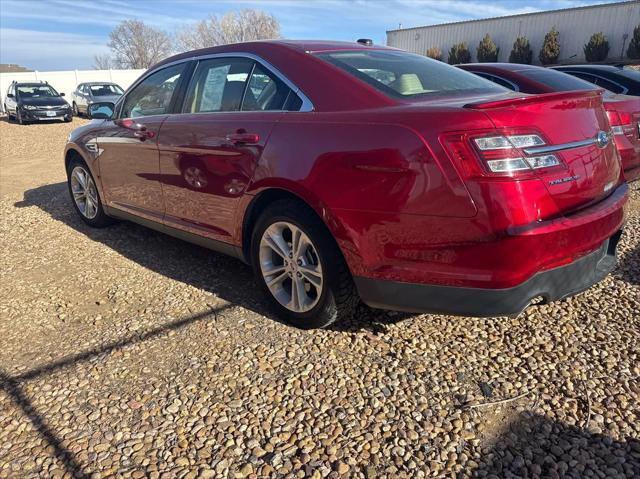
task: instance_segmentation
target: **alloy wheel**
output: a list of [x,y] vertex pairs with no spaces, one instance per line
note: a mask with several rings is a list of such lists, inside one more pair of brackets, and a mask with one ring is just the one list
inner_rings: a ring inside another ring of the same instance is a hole
[[308,236],[297,226],[288,222],[280,221],[272,224],[265,230],[261,238],[259,252],[260,269],[264,280],[270,292],[279,303],[289,310],[298,313],[304,313],[314,308],[321,298],[324,281],[322,267],[316,248]]
[[73,198],[76,205],[81,214],[87,219],[91,219],[95,218],[98,212],[98,196],[95,184],[89,172],[83,166],[75,166],[72,171],[70,181]]

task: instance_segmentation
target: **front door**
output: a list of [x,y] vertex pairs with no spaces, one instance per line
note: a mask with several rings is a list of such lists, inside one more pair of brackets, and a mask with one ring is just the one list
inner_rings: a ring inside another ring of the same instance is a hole
[[146,78],[127,94],[117,119],[105,122],[105,128],[98,133],[97,140],[99,151],[99,168],[106,204],[152,220],[161,221],[164,211],[164,203],[161,186],[158,180],[159,166],[158,136],[161,126],[169,114],[173,105],[173,98],[186,64],[182,63],[159,70]]
[[288,87],[249,58],[215,58],[200,61],[196,68],[186,95],[182,114],[170,116],[162,126],[159,137],[161,179],[165,201],[165,224],[225,242],[232,242],[237,206],[247,187],[274,125],[282,117],[284,104],[289,92]]

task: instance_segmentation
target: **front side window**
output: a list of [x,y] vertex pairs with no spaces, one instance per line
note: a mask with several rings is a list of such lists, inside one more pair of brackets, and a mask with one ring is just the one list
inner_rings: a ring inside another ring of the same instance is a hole
[[26,85],[22,86],[17,86],[17,96],[22,99],[31,98],[43,98],[58,97],[59,95],[51,86],[47,85]]
[[165,114],[170,112],[171,99],[182,73],[186,66],[186,62],[165,68],[152,74],[146,78],[133,89],[127,96],[124,102],[122,112],[120,116],[124,118],[131,118],[154,115]]
[[375,50],[363,51],[347,51],[317,52],[317,56],[376,88],[384,93],[394,97],[409,98],[443,94],[447,95],[456,94],[488,92],[504,93],[504,88],[471,73],[423,56],[403,52]]

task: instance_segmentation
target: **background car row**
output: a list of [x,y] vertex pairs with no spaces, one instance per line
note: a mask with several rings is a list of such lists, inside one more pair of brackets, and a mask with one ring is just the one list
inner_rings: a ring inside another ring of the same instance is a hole
[[115,103],[124,92],[119,85],[109,82],[92,82],[79,84],[71,95],[71,104],[63,98],[66,94],[57,92],[48,82],[13,82],[8,88],[3,108],[10,120],[15,120],[20,124],[43,121],[54,120],[71,121],[73,115],[88,114],[90,105],[99,101],[110,101]]
[[469,71],[512,90],[530,94],[536,94],[601,88],[605,90],[603,101],[614,136],[614,140],[622,161],[625,176],[628,181],[640,179],[640,97],[633,95],[640,95],[640,72],[625,70],[611,66],[581,66],[552,69],[530,65],[509,63],[477,63],[457,65],[459,68]]

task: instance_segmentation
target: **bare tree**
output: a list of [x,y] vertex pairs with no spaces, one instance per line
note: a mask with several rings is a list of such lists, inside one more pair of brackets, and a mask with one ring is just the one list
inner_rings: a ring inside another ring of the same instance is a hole
[[115,67],[113,59],[110,54],[98,54],[94,56],[94,64],[93,68],[97,70],[106,70],[111,69]]
[[277,19],[272,15],[262,11],[253,9],[244,9],[238,12],[230,12],[218,19],[214,14],[207,19],[188,26],[178,33],[176,40],[178,49],[183,51],[233,43],[256,40],[281,38],[280,25]]
[[123,68],[144,69],[148,68],[171,54],[172,48],[170,37],[166,32],[156,29],[137,20],[127,20],[120,23],[109,35],[110,39],[108,46],[112,51],[116,66]]

